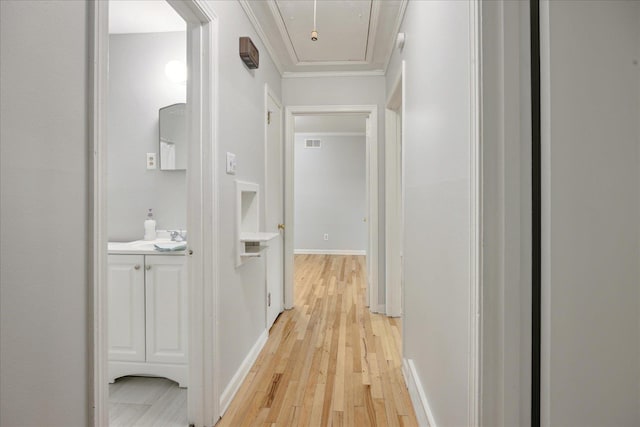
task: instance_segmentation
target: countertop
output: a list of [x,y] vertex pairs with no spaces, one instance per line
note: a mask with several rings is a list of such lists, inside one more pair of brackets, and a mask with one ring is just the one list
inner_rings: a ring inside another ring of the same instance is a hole
[[159,251],[155,249],[154,244],[159,243],[166,243],[170,242],[170,239],[156,239],[158,240],[149,241],[141,240],[129,242],[108,242],[108,254],[135,255],[157,255],[180,256],[184,256],[186,251],[185,250],[177,251]]

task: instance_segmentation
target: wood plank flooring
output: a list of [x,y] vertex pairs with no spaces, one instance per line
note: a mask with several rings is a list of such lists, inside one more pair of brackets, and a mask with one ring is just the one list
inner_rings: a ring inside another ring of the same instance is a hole
[[417,426],[416,418],[401,371],[400,342],[400,320],[370,313],[365,304],[365,259],[361,256],[295,255],[295,308],[281,314],[271,330],[268,341],[226,413],[216,426],[222,427],[263,426]]
[[120,427],[145,426],[152,427],[187,427],[187,389],[179,388],[177,383],[165,378],[153,378],[128,376],[119,379],[114,383],[109,385],[109,427]]

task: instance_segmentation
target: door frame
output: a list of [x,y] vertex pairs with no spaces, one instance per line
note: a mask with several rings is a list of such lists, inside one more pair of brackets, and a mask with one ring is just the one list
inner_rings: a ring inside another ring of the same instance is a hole
[[[187,260],[189,295],[189,361],[188,420],[197,427],[215,424],[219,417],[219,367],[219,346],[217,341],[218,257],[217,239],[218,229],[217,158],[216,141],[218,104],[217,94],[218,78],[218,18],[207,2],[200,0],[166,0],[187,21],[187,56],[189,79],[187,98],[190,108],[189,139],[189,166],[187,172],[188,201],[187,228],[189,232],[189,243]],[[107,142],[108,62],[109,37],[108,28],[108,1],[90,2],[91,63],[90,68],[91,98],[88,103],[92,109],[90,129],[92,163],[90,173],[91,181],[92,248],[90,274],[92,285],[91,313],[93,324],[91,339],[93,420],[93,426],[106,427],[109,422],[108,386],[107,249]]]
[[295,222],[294,211],[294,162],[295,116],[314,115],[331,115],[347,113],[368,115],[369,123],[366,140],[367,166],[368,175],[367,180],[368,241],[367,254],[367,302],[372,312],[379,312],[378,297],[378,155],[378,105],[310,105],[308,106],[285,106],[285,159],[284,163],[285,175],[285,189],[284,194],[285,204],[284,217],[286,230],[284,241],[284,280],[285,284],[284,301],[284,309],[291,309],[294,305],[294,226]]
[[[387,316],[402,317],[403,298],[401,281],[403,272],[402,255],[399,262],[388,254],[402,254],[403,250],[404,232],[404,150],[400,150],[404,133],[405,61],[401,62],[401,69],[386,103],[385,118],[385,234],[385,260],[386,268],[385,289],[386,293],[385,306]],[[400,186],[400,192],[396,191]]]
[[[268,175],[268,158],[267,151],[269,148],[268,140],[269,124],[267,119],[269,98],[271,98],[280,110],[281,116],[284,110],[281,100],[266,82],[264,88],[264,141],[265,159],[264,176],[265,188],[264,192],[265,196],[265,231],[270,232],[266,223],[267,201],[268,191],[270,187]],[[279,123],[280,129],[280,146],[281,168],[280,173],[283,185],[284,183],[284,169],[283,131],[282,116]],[[283,299],[280,306],[283,310],[285,306],[284,301],[285,288],[284,271],[284,235],[283,237],[283,276],[282,291]],[[265,263],[265,271],[267,271],[267,275],[265,278],[265,295],[269,292],[268,283],[268,263]],[[265,302],[265,324],[269,330],[268,319],[269,307]],[[283,193],[283,218],[284,216],[284,191]]]

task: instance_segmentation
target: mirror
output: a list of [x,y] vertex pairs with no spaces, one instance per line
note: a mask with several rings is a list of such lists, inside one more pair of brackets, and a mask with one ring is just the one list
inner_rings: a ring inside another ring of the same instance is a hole
[[178,103],[164,107],[159,110],[160,170],[187,170],[187,159],[186,104],[184,103]]

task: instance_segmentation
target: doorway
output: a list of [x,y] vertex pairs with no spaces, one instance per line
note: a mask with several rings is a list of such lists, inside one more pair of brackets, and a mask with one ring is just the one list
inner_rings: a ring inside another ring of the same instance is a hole
[[[296,216],[295,193],[296,121],[310,117],[328,117],[343,116],[359,117],[365,120],[364,130],[365,148],[365,210],[361,220],[365,223],[366,233],[366,246],[365,250],[366,264],[366,305],[374,312],[378,312],[378,278],[377,274],[378,256],[378,204],[377,121],[377,106],[321,106],[287,107],[285,113],[285,223],[287,230],[285,237],[285,308],[292,308],[294,304],[294,285],[295,253],[296,249],[318,249],[316,248],[296,248]],[[324,242],[328,242],[331,236],[324,232],[316,232],[314,237],[321,237],[320,245]],[[311,140],[313,145],[314,138],[306,138]],[[312,150],[318,148],[308,148]],[[304,144],[308,143],[305,139]]]
[[[108,258],[107,266],[108,324],[109,425],[113,427],[140,424],[158,424],[187,425],[188,353],[188,258],[186,254],[187,187],[186,176],[188,157],[187,125],[186,22],[166,1],[140,2],[110,2],[109,15],[108,113],[107,128],[107,187],[108,211],[107,216]],[[160,246],[171,250],[161,253],[156,248]]]
[[[148,128],[158,132],[156,140],[142,160],[142,169],[148,173],[156,172],[166,180],[183,179],[183,189],[182,206],[186,211],[181,224],[157,217],[157,229],[163,221],[176,232],[175,239],[158,233],[155,240],[144,241],[129,255],[138,257],[123,276],[132,277],[142,273],[137,283],[145,292],[137,292],[144,316],[134,309],[125,310],[128,314],[136,313],[136,339],[144,335],[145,342],[136,346],[145,359],[132,361],[133,371],[124,374],[170,378],[181,386],[186,386],[187,407],[182,409],[184,416],[179,425],[212,426],[219,417],[217,379],[218,364],[215,338],[217,285],[215,273],[217,257],[213,243],[216,239],[215,178],[214,101],[216,52],[213,48],[217,30],[217,21],[209,5],[198,0],[181,1],[122,2],[93,2],[93,134],[94,146],[93,183],[94,216],[93,233],[94,311],[94,426],[109,426],[109,381],[122,374],[111,369],[109,350],[114,335],[108,330],[115,327],[109,319],[111,299],[118,294],[112,289],[113,275],[109,261],[114,246],[107,243],[116,239],[110,232],[107,204],[109,197],[109,121],[116,116],[110,111],[112,94],[109,89],[109,12],[111,7],[165,7],[178,14],[186,31],[183,38],[185,64],[181,67],[168,63],[163,66],[165,77],[183,81],[184,102],[174,102],[155,112],[156,123]],[[184,152],[170,145],[176,143],[179,132],[174,132],[162,146],[161,110],[167,111],[176,104],[183,104]],[[156,254],[159,242],[161,247],[182,244],[176,253]],[[155,363],[170,368],[168,373],[150,372],[146,367]],[[130,244],[128,236],[122,236],[117,251]],[[137,165],[140,156],[122,156]],[[173,295],[178,303],[168,306],[169,294]],[[129,17],[134,21],[143,21],[132,12]],[[156,304],[156,310],[145,307],[151,302]],[[162,335],[170,331],[170,338]],[[171,313],[166,319],[161,314]],[[155,263],[161,258],[162,265]],[[186,157],[186,172],[183,164]]]

